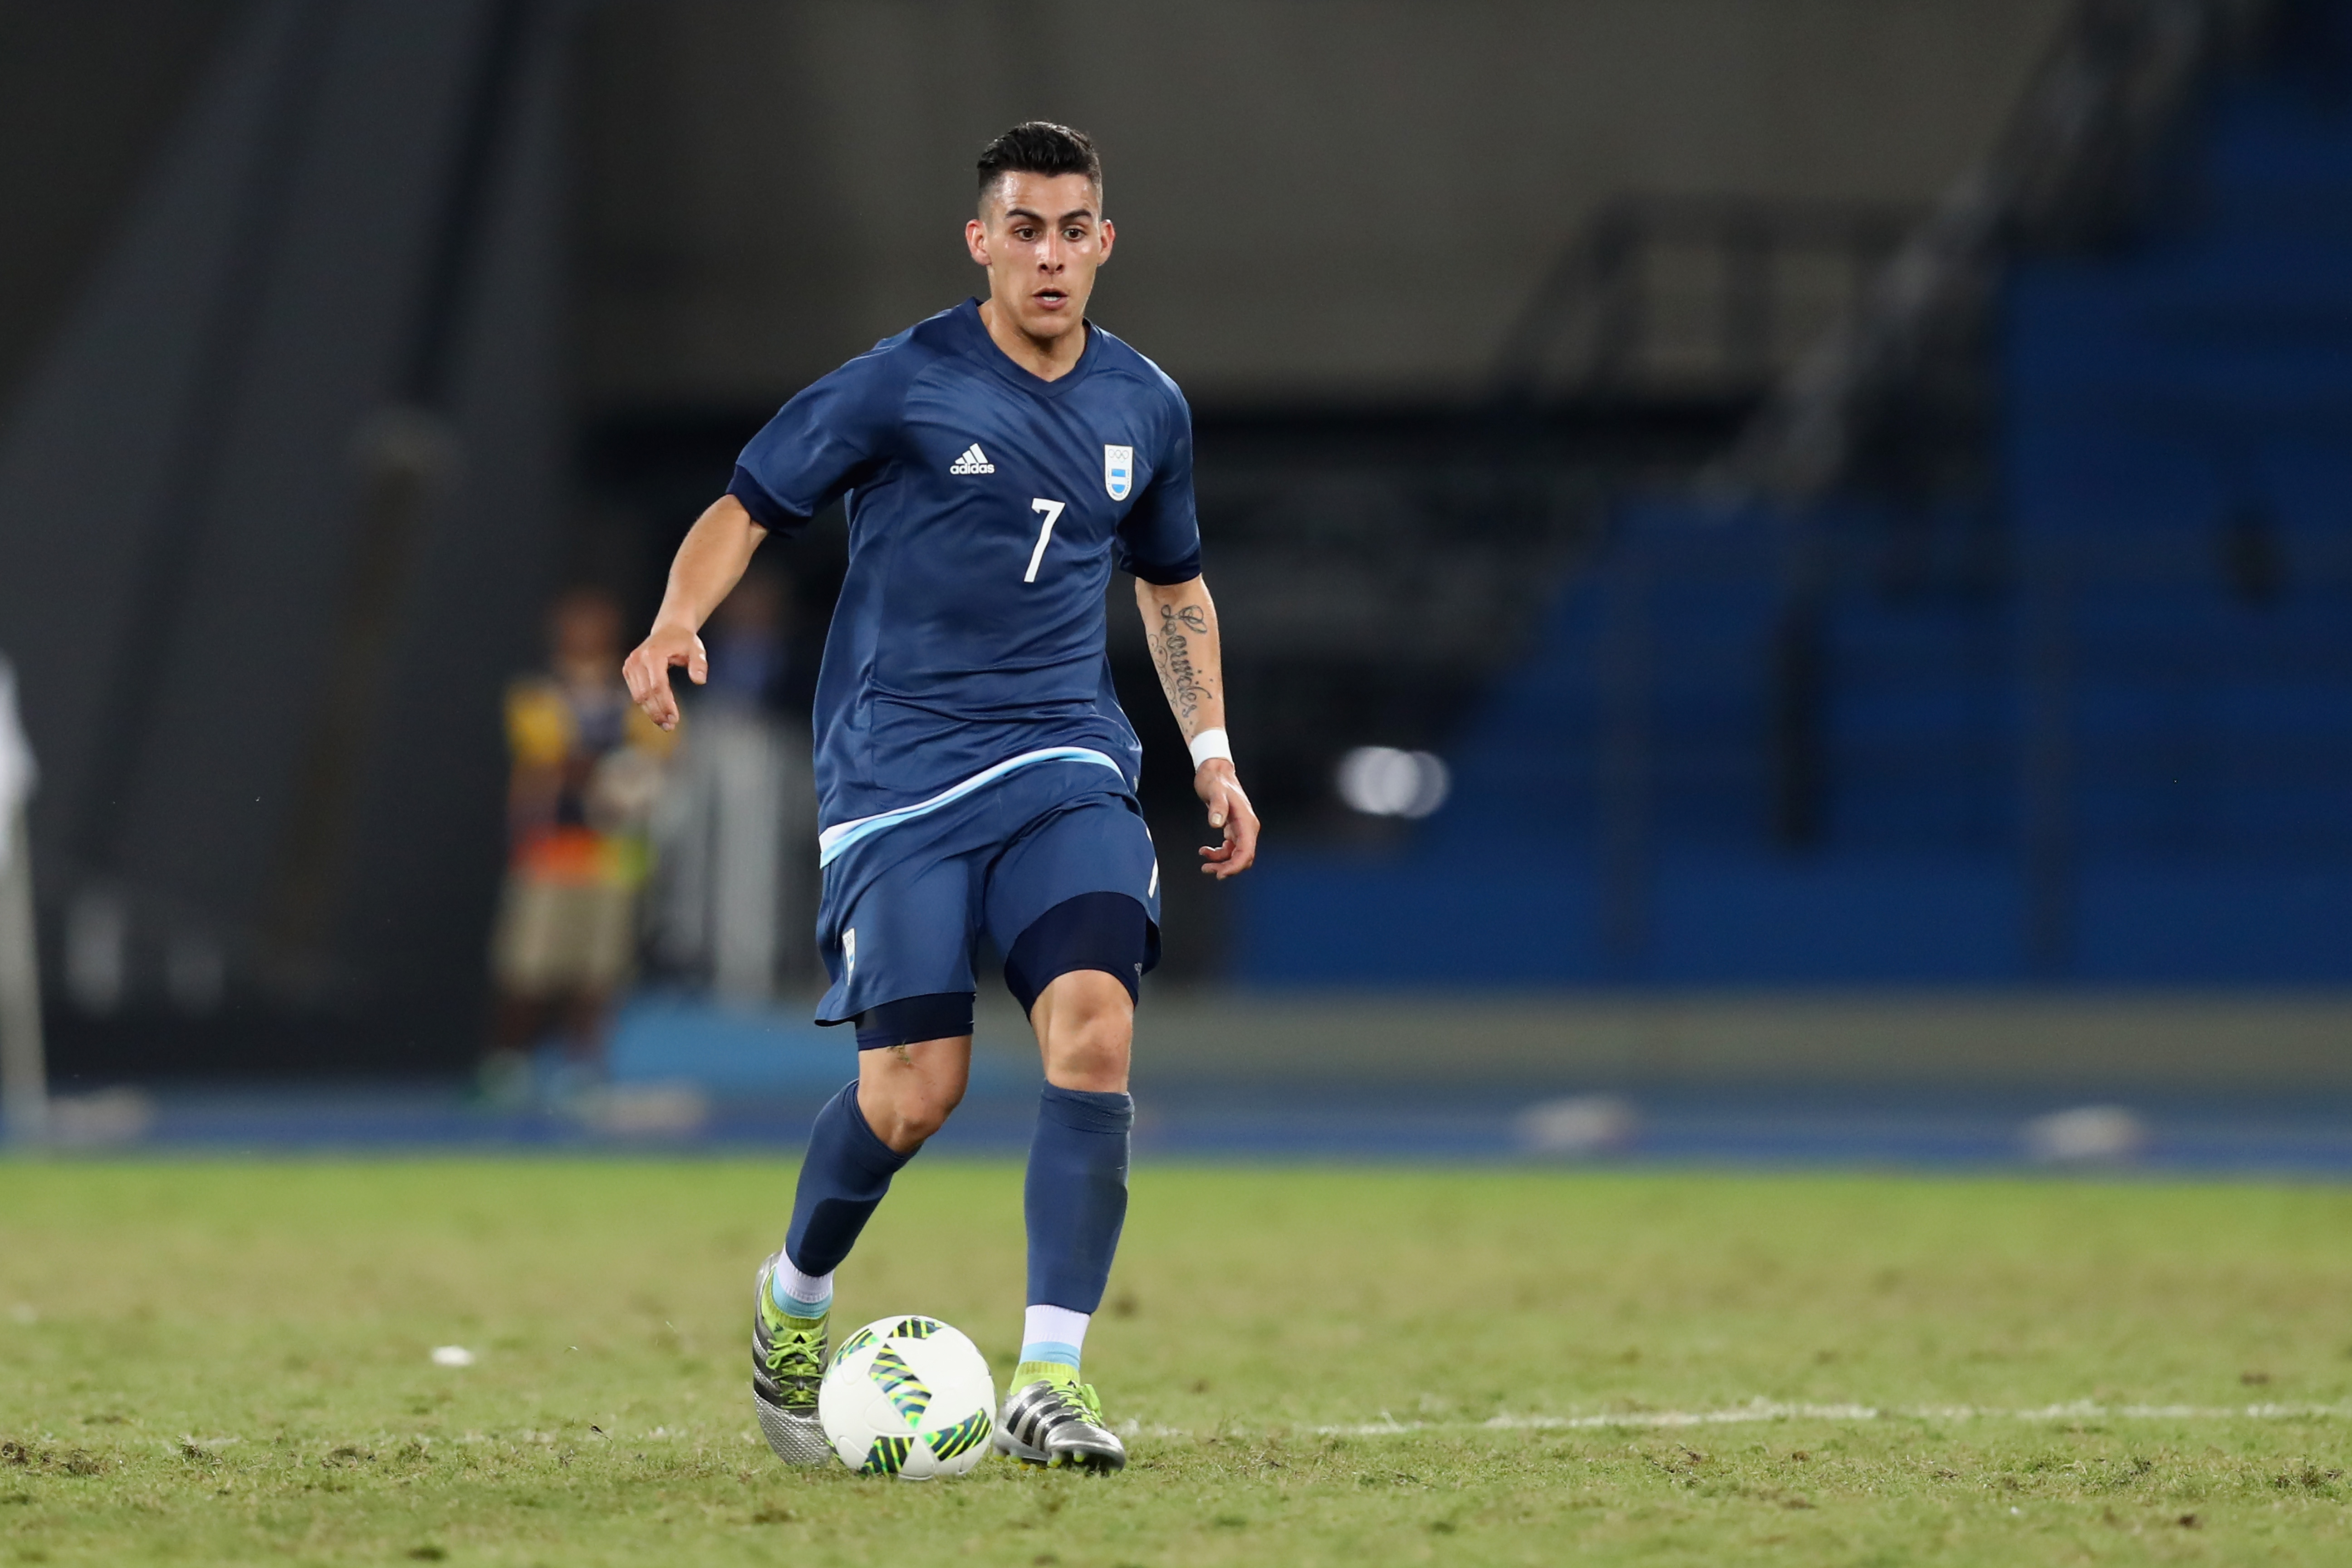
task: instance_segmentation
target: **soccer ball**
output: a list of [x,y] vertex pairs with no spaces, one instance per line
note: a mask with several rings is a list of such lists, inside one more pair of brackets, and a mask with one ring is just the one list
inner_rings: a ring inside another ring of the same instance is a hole
[[863,1474],[893,1475],[909,1481],[965,1474],[990,1452],[995,1412],[994,1383],[982,1354],[964,1334],[937,1319],[913,1315],[879,1319],[844,1339],[819,1386],[818,1414],[826,1436],[844,1463]]

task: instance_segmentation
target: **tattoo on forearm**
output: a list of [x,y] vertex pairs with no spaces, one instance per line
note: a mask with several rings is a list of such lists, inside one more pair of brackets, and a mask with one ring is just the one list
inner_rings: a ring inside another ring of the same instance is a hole
[[1160,606],[1160,624],[1147,639],[1165,693],[1181,725],[1188,734],[1202,700],[1213,696],[1209,681],[1197,668],[1192,656],[1192,637],[1207,637],[1209,626],[1205,607],[1198,605],[1163,605]]

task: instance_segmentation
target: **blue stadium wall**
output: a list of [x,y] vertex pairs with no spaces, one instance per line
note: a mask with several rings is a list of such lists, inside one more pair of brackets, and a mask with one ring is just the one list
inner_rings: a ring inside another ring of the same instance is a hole
[[[1449,755],[1455,790],[1440,812],[1378,849],[1272,847],[1240,895],[1234,977],[1273,984],[2334,984],[2352,980],[2352,103],[2338,36],[2216,97],[2179,164],[2159,226],[2120,253],[2018,264],[2004,290],[2000,498],[1993,506],[1907,514],[1843,502],[1801,517],[1654,498],[1622,507],[1604,552],[1566,589],[1528,661],[1498,686]],[[1791,717],[1790,680],[1811,682],[1811,719]]]

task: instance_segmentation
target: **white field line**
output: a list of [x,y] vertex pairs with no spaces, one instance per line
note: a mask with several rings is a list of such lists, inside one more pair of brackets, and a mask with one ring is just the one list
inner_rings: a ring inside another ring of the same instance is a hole
[[2289,1405],[2264,1403],[2236,1406],[2174,1405],[2104,1405],[2084,1400],[2036,1407],[1938,1405],[1885,1407],[1849,1404],[1825,1405],[1776,1402],[1759,1399],[1743,1405],[1711,1410],[1620,1412],[1582,1415],[1500,1415],[1480,1422],[1403,1422],[1386,1416],[1379,1423],[1312,1427],[1318,1435],[1368,1436],[1446,1430],[1580,1430],[1673,1428],[1808,1420],[1862,1422],[1880,1420],[2068,1422],[2093,1420],[2137,1420],[2306,1419],[2352,1416],[2352,1405]]
[[[2033,1422],[2352,1419],[2352,1401],[2332,1405],[2259,1403],[2239,1405],[2105,1404],[2084,1400],[2026,1408],[1959,1405],[1897,1406],[1775,1402],[1759,1398],[1741,1405],[1699,1411],[1659,1410],[1570,1415],[1499,1415],[1482,1421],[1400,1421],[1384,1412],[1379,1423],[1316,1426],[1304,1430],[1318,1436],[1380,1436],[1429,1432],[1669,1429],[1799,1421],[1865,1422],[1891,1419],[1932,1422],[1999,1421]],[[635,1433],[591,1428],[583,1433],[559,1433],[528,1428],[501,1433],[466,1432],[439,1441],[547,1446],[567,1441],[667,1440],[692,1436],[691,1427],[673,1433],[665,1425]],[[1189,1429],[1129,1419],[1116,1426],[1120,1435],[1189,1441],[1202,1435]],[[210,1451],[244,1441],[236,1436],[185,1436],[160,1443],[166,1452]],[[430,1447],[435,1437],[384,1432],[369,1440],[383,1443],[408,1441]],[[758,1433],[745,1428],[738,1436],[746,1445],[761,1442]],[[1249,1435],[1245,1429],[1223,1427],[1219,1432],[1237,1436]],[[53,1444],[61,1440],[54,1434],[45,1434],[37,1440]]]

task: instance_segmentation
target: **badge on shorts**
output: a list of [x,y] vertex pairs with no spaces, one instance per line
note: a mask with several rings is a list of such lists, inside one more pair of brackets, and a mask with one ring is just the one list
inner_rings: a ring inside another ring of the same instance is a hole
[[1133,447],[1106,444],[1104,451],[1106,489],[1113,500],[1124,500],[1130,493],[1133,478]]

